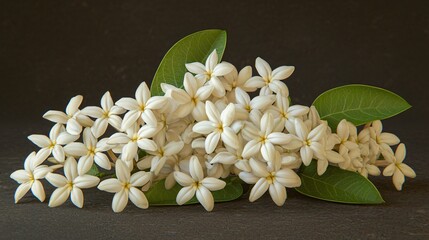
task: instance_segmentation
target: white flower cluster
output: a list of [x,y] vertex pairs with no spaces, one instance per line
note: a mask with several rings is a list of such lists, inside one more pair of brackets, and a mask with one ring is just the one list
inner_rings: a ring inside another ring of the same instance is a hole
[[[175,199],[180,206],[195,196],[208,212],[213,209],[214,201],[211,191],[223,189],[226,184],[222,179],[235,174],[246,183],[253,184],[249,199],[252,203],[268,191],[276,205],[282,206],[286,199],[286,188],[300,187],[301,181],[296,171],[302,164],[309,165],[313,159],[317,162],[317,173],[322,175],[330,164],[347,170],[356,171],[364,176],[380,174],[379,166],[385,166],[383,175],[392,176],[395,187],[400,191],[405,177],[415,177],[414,171],[404,163],[405,147],[401,143],[394,154],[390,146],[399,144],[399,140],[395,135],[382,132],[381,121],[376,121],[367,125],[359,132],[353,124],[343,119],[339,124],[336,133],[332,132],[327,123],[320,118],[315,108],[298,105],[290,105],[289,90],[283,81],[293,73],[294,67],[282,66],[272,70],[269,64],[261,58],[256,59],[257,76],[252,76],[252,68],[248,66],[239,71],[228,62],[218,63],[217,54],[214,50],[205,63],[186,63],[188,71],[184,76],[183,89],[167,84],[161,84],[165,96],[152,96],[145,81],[137,88],[134,98],[123,98],[114,103],[108,91],[101,98],[101,107],[90,106],[79,110],[83,97],[72,97],[65,111],[48,111],[43,117],[55,123],[49,136],[33,134],[28,138],[41,149],[37,152],[32,152],[25,161],[23,170],[16,170],[10,177],[21,184],[15,192],[16,203],[30,190],[42,202],[45,198],[45,192],[40,180],[44,178],[57,188],[50,197],[49,206],[53,207],[61,205],[70,197],[74,205],[81,208],[84,202],[82,189],[98,186],[100,190],[115,193],[111,206],[115,212],[122,212],[130,199],[138,208],[146,208],[150,205],[144,193],[155,181],[165,180],[165,188],[170,189],[177,183],[183,186]],[[94,164],[105,171],[115,167],[115,178],[109,178],[102,181],[98,177],[87,174]],[[117,132],[107,136],[109,126]],[[248,93],[258,91],[256,96],[252,98]],[[57,173],[62,167],[64,176]],[[139,158],[139,153],[144,151],[145,155]],[[50,162],[50,166],[42,164]]]

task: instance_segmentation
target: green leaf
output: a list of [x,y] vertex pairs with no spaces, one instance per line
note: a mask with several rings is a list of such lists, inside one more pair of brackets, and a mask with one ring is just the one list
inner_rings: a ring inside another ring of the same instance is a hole
[[183,78],[186,71],[185,63],[200,62],[204,63],[208,56],[216,49],[219,61],[222,57],[226,46],[226,42],[227,36],[225,30],[212,29],[210,30],[205,30],[194,33],[183,38],[170,48],[162,60],[156,72],[151,85],[151,95],[162,95],[163,93],[161,89],[161,83],[167,83],[183,89]]
[[[176,201],[176,197],[178,193],[182,188],[180,185],[176,184],[172,189],[168,190],[165,189],[165,180],[160,180],[162,181],[155,182],[149,190],[145,194],[151,206],[164,205],[177,205]],[[224,189],[212,192],[215,202],[225,202],[234,200],[240,197],[243,193],[243,189],[240,182],[237,177],[230,177],[226,179],[222,179],[227,183]],[[195,196],[184,205],[198,203],[198,201]]]
[[98,176],[100,173],[100,172],[97,167],[95,163],[91,166],[90,170],[89,170],[86,174],[94,176]]
[[352,84],[334,88],[323,93],[317,97],[313,104],[319,112],[321,118],[328,121],[331,128],[335,129],[339,122],[343,119],[347,120],[358,126],[375,120],[379,120],[388,118],[398,114],[406,110],[411,107],[403,98],[394,93],[384,89],[366,85]]
[[295,189],[299,192],[307,196],[327,201],[352,204],[376,204],[385,203],[377,189],[368,179],[355,172],[343,170],[334,166],[328,166],[326,171],[321,177],[317,173],[317,161],[313,161],[308,167],[303,166],[299,174],[301,178],[302,183],[300,187]]

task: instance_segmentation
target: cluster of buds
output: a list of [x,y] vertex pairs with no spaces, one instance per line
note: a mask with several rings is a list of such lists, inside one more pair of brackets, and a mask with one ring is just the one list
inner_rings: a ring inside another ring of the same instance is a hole
[[[268,191],[275,204],[282,207],[287,197],[286,188],[300,187],[302,181],[296,172],[302,164],[307,166],[313,161],[317,161],[317,174],[322,175],[330,164],[346,170],[358,172],[364,176],[381,174],[379,167],[384,167],[383,175],[392,176],[395,187],[400,191],[405,177],[415,177],[414,171],[404,163],[405,147],[394,134],[382,132],[381,121],[369,123],[360,131],[350,122],[343,120],[339,123],[335,132],[320,118],[316,108],[290,104],[288,87],[283,81],[293,73],[294,66],[282,66],[272,70],[269,64],[261,58],[256,59],[257,76],[252,76],[252,69],[249,65],[239,71],[230,63],[218,61],[217,54],[214,50],[205,63],[190,63],[185,65],[189,72],[184,75],[183,88],[164,83],[161,86],[164,96],[152,96],[145,81],[138,86],[134,98],[123,98],[115,102],[107,91],[101,99],[101,107],[91,106],[79,109],[83,99],[80,95],[71,99],[65,111],[49,111],[42,117],[55,123],[48,136],[35,134],[28,138],[41,149],[33,152],[25,160],[24,169],[15,171],[10,176],[20,184],[15,194],[15,202],[19,201],[29,190],[42,202],[46,198],[41,178],[58,188],[50,195],[49,206],[53,207],[61,205],[70,197],[74,205],[81,208],[84,202],[82,189],[96,187],[100,190],[115,193],[111,206],[115,212],[122,212],[130,199],[138,208],[147,208],[149,203],[144,193],[156,182],[163,180],[167,190],[178,184],[183,187],[175,199],[180,206],[195,196],[207,211],[212,211],[214,204],[212,191],[223,189],[226,184],[224,179],[232,175],[238,176],[242,181],[253,185],[249,198],[252,203]],[[93,165],[105,170],[116,170],[113,179],[88,174]],[[399,144],[395,153],[391,147]]]

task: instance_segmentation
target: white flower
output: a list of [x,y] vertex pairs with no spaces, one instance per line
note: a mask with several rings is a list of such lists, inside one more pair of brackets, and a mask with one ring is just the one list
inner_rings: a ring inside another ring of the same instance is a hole
[[84,200],[83,193],[81,189],[95,187],[99,182],[99,178],[89,175],[83,175],[79,176],[77,170],[77,165],[76,161],[73,157],[69,157],[65,162],[64,167],[64,171],[65,177],[59,174],[49,173],[46,175],[46,179],[54,186],[58,188],[52,193],[50,198],[49,205],[51,207],[56,207],[62,205],[71,195],[71,200],[76,207],[82,208]]
[[236,96],[236,102],[235,107],[236,105],[236,110],[237,118],[244,120],[246,120],[249,118],[249,114],[254,114],[254,111],[258,111],[263,112],[267,107],[272,105],[274,102],[276,98],[274,95],[257,96],[250,100],[250,96],[244,91],[240,88],[236,88],[236,92],[235,90]]
[[42,116],[46,119],[56,123],[66,124],[66,128],[67,132],[73,135],[77,135],[81,133],[82,129],[82,126],[89,127],[93,125],[93,121],[88,117],[82,114],[80,114],[79,107],[83,100],[83,98],[80,94],[70,99],[66,109],[65,113],[60,111],[52,110],[47,112]]
[[176,180],[183,188],[179,192],[177,196],[176,201],[179,205],[183,205],[196,195],[198,200],[203,206],[207,211],[212,211],[214,204],[214,200],[212,195],[210,191],[214,191],[219,190],[224,188],[226,184],[225,182],[216,178],[210,177],[204,178],[204,175],[202,167],[197,157],[192,156],[189,163],[189,168],[190,176],[186,173],[175,171],[174,176]]
[[280,120],[278,124],[279,129],[285,127],[289,132],[293,131],[296,117],[297,118],[303,118],[301,117],[309,112],[309,108],[305,106],[299,105],[294,105],[290,106],[289,99],[281,94],[277,94],[276,97],[276,101],[275,106],[271,106],[267,111],[271,113],[272,113],[275,118],[279,118]]
[[207,100],[206,105],[206,113],[209,119],[208,121],[202,121],[195,124],[192,131],[199,133],[208,135],[205,141],[205,148],[207,153],[211,154],[215,149],[221,138],[222,142],[232,147],[236,147],[238,140],[236,134],[231,127],[231,125],[235,118],[235,108],[233,103],[230,103],[220,114],[219,111],[213,103]]
[[154,151],[147,151],[147,153],[151,155],[145,157],[144,159],[138,162],[137,167],[140,169],[146,169],[150,167],[150,171],[156,175],[158,175],[160,171],[165,164],[167,160],[180,152],[184,146],[183,141],[172,141],[165,145],[165,141],[161,141],[157,143],[157,149]]
[[45,192],[42,184],[39,180],[44,178],[46,174],[53,170],[48,167],[49,166],[44,165],[40,165],[44,160],[42,157],[35,154],[37,153],[33,152],[26,157],[24,164],[24,169],[14,171],[14,172],[9,176],[21,185],[16,189],[14,197],[16,203],[31,189],[32,192],[42,203],[45,199]]
[[302,161],[306,167],[308,166],[313,158],[313,156],[323,159],[325,150],[323,146],[322,141],[325,136],[327,127],[325,123],[322,123],[315,128],[310,131],[301,119],[297,118],[295,121],[295,129],[297,138],[301,141],[302,145],[300,149],[300,153]]
[[379,176],[381,173],[380,169],[375,165],[371,164],[370,158],[369,157],[365,157],[363,158],[362,159],[362,167],[358,169],[358,172],[363,176],[367,178],[368,176],[368,174],[374,176]]
[[406,154],[406,150],[405,145],[401,143],[398,146],[395,153],[393,155],[393,151],[389,148],[390,149],[390,153],[388,158],[387,161],[392,162],[384,169],[383,174],[385,176],[393,176],[392,181],[393,179],[393,183],[398,191],[402,190],[402,186],[405,180],[405,176],[412,178],[413,178],[417,177],[413,169],[406,164],[402,162],[405,158]]
[[234,164],[235,166],[236,167],[242,171],[245,171],[250,172],[251,170],[250,166],[248,162],[248,159],[244,158],[243,158],[242,154],[244,146],[244,142],[243,138],[239,135],[238,140],[238,144],[236,148],[237,149],[227,146],[226,147],[226,151],[222,151],[218,152],[217,153],[211,160],[210,162],[211,164],[220,163],[225,165],[229,165]]
[[186,116],[191,113],[194,118],[198,121],[205,120],[207,115],[204,112],[204,105],[203,101],[209,98],[214,88],[212,85],[203,86],[204,82],[203,80],[196,79],[192,74],[186,73],[184,77],[184,90],[177,87],[171,88],[171,98],[179,104],[178,108],[175,112],[176,118],[182,118]]
[[98,138],[104,134],[109,124],[118,130],[121,129],[121,125],[122,119],[118,115],[125,113],[125,109],[118,106],[114,106],[112,98],[108,90],[101,98],[101,107],[92,106],[86,107],[80,111],[83,114],[91,117],[96,118],[93,127],[92,125],[91,130],[95,137]]
[[252,76],[252,70],[251,66],[247,66],[242,69],[238,72],[234,65],[233,70],[228,74],[224,76],[224,84],[225,88],[228,92],[228,98],[231,102],[235,101],[235,90],[236,88],[240,88],[245,91],[248,92],[253,92],[257,90],[257,88],[255,87],[246,87],[245,84]]
[[78,171],[80,176],[88,172],[95,161],[97,165],[105,169],[110,170],[111,166],[109,159],[104,152],[111,148],[107,143],[108,139],[103,139],[99,141],[94,137],[92,133],[90,128],[85,128],[83,135],[83,143],[75,142],[68,144],[64,147],[66,154],[72,156],[76,157],[80,157],[78,164]]
[[209,81],[207,82],[214,87],[213,94],[216,97],[223,97],[225,94],[225,89],[223,84],[219,78],[229,73],[233,70],[233,66],[229,63],[225,62],[218,63],[218,56],[216,50],[213,51],[208,57],[206,61],[205,66],[201,63],[197,62],[189,63],[185,65],[189,72],[196,74],[196,77],[205,81]]
[[325,150],[325,153],[323,158],[319,158],[317,161],[317,172],[319,176],[323,174],[327,169],[329,162],[336,164],[338,164],[344,162],[344,158],[337,152],[333,150],[335,146],[336,145],[340,143],[340,141],[339,137],[335,134],[331,134],[327,136],[325,141],[323,142]]
[[292,66],[282,66],[272,70],[270,66],[266,61],[259,57],[256,60],[255,66],[260,76],[253,77],[246,82],[245,87],[252,88],[256,87],[257,88],[262,88],[260,93],[267,93],[272,94],[269,92],[274,92],[280,94],[285,97],[289,97],[289,91],[286,85],[281,81],[289,77],[293,72],[295,68]]
[[376,143],[379,146],[380,150],[376,149],[377,152],[377,150],[382,153],[386,151],[388,151],[389,153],[390,146],[396,145],[400,143],[400,142],[399,138],[395,135],[391,133],[382,132],[383,128],[382,124],[380,120],[377,120],[373,122],[372,121],[370,131],[371,137]]
[[29,136],[28,139],[42,149],[39,150],[41,157],[42,155],[45,159],[52,153],[54,158],[59,162],[64,162],[65,158],[65,154],[62,145],[70,143],[78,139],[80,135],[72,135],[66,132],[62,124],[58,123],[52,127],[48,137],[44,135],[34,134]]
[[238,175],[242,180],[249,184],[255,184],[252,189],[249,197],[249,201],[252,202],[256,201],[258,199],[268,190],[273,201],[279,206],[283,205],[287,197],[286,191],[285,187],[299,187],[301,184],[301,180],[297,174],[292,170],[288,168],[280,168],[281,164],[277,161],[273,161],[272,168],[266,164],[251,158],[249,161],[252,171],[251,173],[246,172],[242,172]]
[[118,159],[116,162],[115,170],[117,179],[115,178],[107,179],[103,181],[99,184],[98,189],[112,193],[115,193],[112,203],[112,208],[114,212],[121,212],[125,208],[127,204],[129,199],[138,207],[144,209],[148,208],[149,204],[147,199],[143,192],[136,188],[142,186],[149,182],[151,178],[151,174],[146,172],[142,171],[137,172],[130,176],[129,170],[125,163]]
[[276,151],[274,145],[286,145],[294,139],[292,135],[274,131],[274,120],[272,114],[267,112],[262,117],[260,120],[260,130],[256,129],[253,125],[249,124],[246,125],[243,130],[243,136],[249,140],[250,140],[244,147],[242,155],[243,157],[248,159],[254,156],[259,152],[261,152],[263,158],[267,161],[273,161],[275,156]]
[[126,133],[116,133],[112,135],[109,139],[107,143],[110,144],[123,144],[122,150],[121,155],[122,153],[122,160],[127,162],[132,160],[137,157],[138,148],[145,150],[154,151],[158,148],[155,142],[149,138],[154,136],[159,129],[152,127],[148,125],[144,125],[139,130],[138,127],[135,123],[134,126],[127,129]]
[[123,119],[121,126],[122,130],[126,130],[136,123],[141,116],[145,123],[151,126],[156,127],[157,123],[157,119],[153,111],[154,110],[162,108],[166,104],[168,103],[168,99],[163,96],[155,96],[151,97],[150,91],[146,83],[147,82],[142,82],[135,92],[136,99],[130,98],[128,97],[122,98],[116,102],[116,105],[128,110]]

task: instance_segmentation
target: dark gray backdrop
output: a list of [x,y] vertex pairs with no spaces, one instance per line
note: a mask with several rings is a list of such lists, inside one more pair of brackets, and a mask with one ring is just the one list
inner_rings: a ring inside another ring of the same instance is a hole
[[[1,229],[4,236],[22,237],[28,234],[39,237],[48,232],[51,237],[59,236],[100,237],[103,231],[107,232],[106,238],[117,236],[124,230],[135,237],[143,235],[164,238],[169,236],[196,237],[195,232],[207,238],[246,237],[257,237],[259,233],[267,237],[286,236],[309,238],[331,237],[342,238],[404,238],[423,239],[428,237],[428,179],[425,175],[428,169],[426,153],[428,107],[429,5],[424,1],[269,1],[178,1],[149,3],[144,1],[1,1],[0,6],[0,69],[1,89],[0,114],[2,126],[1,187]],[[35,149],[24,137],[32,133],[47,133],[51,124],[40,117],[49,109],[64,109],[70,97],[80,93],[85,97],[84,105],[95,105],[105,91],[110,90],[115,99],[132,95],[140,82],[151,80],[162,57],[177,40],[193,32],[210,28],[227,29],[229,42],[223,59],[241,67],[254,64],[254,59],[259,56],[267,60],[272,66],[295,65],[297,70],[287,81],[294,102],[308,105],[322,92],[333,87],[351,83],[371,84],[394,91],[410,102],[412,109],[386,122],[386,130],[397,133],[407,145],[409,155],[406,161],[415,168],[419,178],[406,182],[404,192],[396,193],[387,177],[374,180],[388,203],[382,206],[353,206],[325,203],[299,196],[291,190],[285,207],[277,208],[267,198],[250,205],[246,199],[230,203],[216,205],[214,213],[207,214],[198,206],[162,208],[152,208],[144,212],[130,206],[122,215],[115,215],[109,210],[112,195],[88,191],[84,210],[79,210],[68,204],[56,209],[49,209],[46,204],[40,204],[28,197],[24,204],[14,205],[12,197],[16,184],[8,178],[9,174],[20,166],[27,153]],[[76,235],[61,235],[61,231]]]

